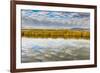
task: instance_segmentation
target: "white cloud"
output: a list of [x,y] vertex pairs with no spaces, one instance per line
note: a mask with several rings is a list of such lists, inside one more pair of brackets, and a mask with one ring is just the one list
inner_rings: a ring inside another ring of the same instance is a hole
[[57,12],[53,11],[55,12],[51,11],[41,11],[35,12],[31,10],[23,10],[22,13],[22,18],[23,16],[22,23],[23,21],[22,25],[24,28],[25,25],[23,24],[27,23],[32,25],[32,27],[37,26],[35,25],[34,24],[34,20],[35,22],[36,23],[39,24],[41,23],[42,25],[47,27],[50,26],[50,22],[52,27],[54,26],[61,27],[66,27],[64,26],[68,27],[69,27],[69,26],[74,28],[74,27],[78,26],[76,27],[84,27],[82,28],[86,27],[89,28],[90,21],[89,17],[89,13],[84,13],[70,12]]

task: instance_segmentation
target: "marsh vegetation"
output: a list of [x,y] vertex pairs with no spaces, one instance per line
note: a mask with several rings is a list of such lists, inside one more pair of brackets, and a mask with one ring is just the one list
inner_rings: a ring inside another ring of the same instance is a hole
[[69,39],[70,38],[74,38],[79,39],[77,38],[81,39],[79,38],[84,39],[89,39],[90,37],[90,32],[89,31],[85,31],[84,29],[84,31],[80,30],[76,30],[62,29],[22,29],[21,35],[23,36],[21,37],[26,37],[30,38],[28,37],[32,38],[30,37],[37,38],[64,38]]

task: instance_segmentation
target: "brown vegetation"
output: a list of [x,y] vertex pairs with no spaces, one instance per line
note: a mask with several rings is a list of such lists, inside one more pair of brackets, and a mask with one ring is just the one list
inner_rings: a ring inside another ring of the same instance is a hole
[[74,30],[62,29],[58,30],[54,29],[56,30],[52,29],[22,29],[21,33],[22,37],[28,37],[41,38],[78,38],[89,39],[90,37],[90,32],[88,31],[84,31]]

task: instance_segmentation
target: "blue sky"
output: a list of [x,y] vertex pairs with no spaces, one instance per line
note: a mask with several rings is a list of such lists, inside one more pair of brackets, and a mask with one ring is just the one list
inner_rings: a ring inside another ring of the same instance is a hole
[[76,12],[71,12],[57,11],[53,11],[39,10],[32,10],[22,9],[21,12],[22,24],[22,28],[27,28],[27,29],[31,28],[36,29],[63,29],[78,28],[88,28],[89,30],[90,24],[90,13]]

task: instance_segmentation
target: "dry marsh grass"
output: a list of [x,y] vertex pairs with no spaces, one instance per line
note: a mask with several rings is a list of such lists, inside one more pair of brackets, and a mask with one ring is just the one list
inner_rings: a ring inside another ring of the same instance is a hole
[[62,29],[57,30],[59,29],[55,30],[57,29],[53,30],[55,29],[22,29],[21,32],[21,36],[23,37],[27,37],[40,38],[66,38],[64,39],[70,38],[74,38],[81,39],[79,38],[86,39],[90,39],[90,32],[89,31],[81,30],[76,30]]

